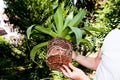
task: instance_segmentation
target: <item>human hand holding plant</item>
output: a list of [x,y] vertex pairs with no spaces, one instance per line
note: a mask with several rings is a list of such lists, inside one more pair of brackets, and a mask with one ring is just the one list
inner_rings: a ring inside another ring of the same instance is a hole
[[70,63],[69,62],[69,66],[63,65],[64,66],[59,69],[63,72],[64,76],[65,76],[71,79],[72,80],[89,80],[88,76],[80,69],[79,69],[75,67]]

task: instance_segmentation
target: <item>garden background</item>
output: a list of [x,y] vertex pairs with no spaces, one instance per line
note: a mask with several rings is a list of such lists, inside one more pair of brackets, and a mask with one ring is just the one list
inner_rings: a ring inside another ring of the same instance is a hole
[[[11,33],[12,32],[1,35],[0,36],[0,80],[54,80],[69,80],[65,78],[61,72],[53,70],[50,70],[46,64],[45,59],[46,61],[47,45],[48,41],[54,37],[58,37],[56,36],[62,37],[70,41],[73,45],[73,50],[77,51],[78,52],[82,55],[95,57],[94,56],[96,51],[99,50],[106,34],[113,29],[118,28],[120,28],[120,0],[4,0],[5,5],[6,5],[4,13],[6,14],[9,19],[8,20],[4,20],[4,22],[9,22],[9,24],[12,24],[13,33],[15,29],[18,36],[20,33],[20,36],[14,37],[14,38],[10,36],[5,37]],[[94,76],[95,71],[90,70],[73,61],[73,64],[77,67],[82,69],[91,79],[92,80]],[[66,25],[65,30],[63,30],[63,24]],[[1,28],[5,28],[2,26],[0,26]],[[66,23],[68,22],[66,21],[70,22],[72,23]]]

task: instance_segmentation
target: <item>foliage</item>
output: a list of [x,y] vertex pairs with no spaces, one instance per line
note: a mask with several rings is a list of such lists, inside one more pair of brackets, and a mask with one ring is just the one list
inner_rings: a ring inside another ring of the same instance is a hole
[[[42,33],[35,33],[36,35],[31,34],[33,39],[27,40],[25,38],[25,42],[20,46],[16,47],[12,46],[10,51],[12,56],[13,56],[10,60],[10,65],[13,64],[12,66],[7,68],[8,69],[7,72],[1,68],[3,73],[2,74],[1,79],[8,79],[12,80],[17,78],[18,79],[22,79],[29,80],[27,79],[37,80],[46,78],[50,79],[48,78],[52,75],[49,75],[50,71],[46,65],[45,62],[45,58],[46,48],[44,47],[39,49],[38,53],[42,53],[40,54],[36,54],[38,57],[35,59],[39,62],[39,66],[32,62],[31,63],[31,59],[29,59],[29,53],[33,46],[34,46],[41,42],[48,40],[50,38],[49,36]],[[29,25],[30,26],[32,24],[40,24],[45,26],[43,27],[48,27],[45,25],[49,25],[49,22],[52,21],[52,14],[54,11],[57,5],[61,3],[65,3],[63,5],[67,6],[70,3],[66,0],[67,1],[50,0],[16,0],[4,0],[7,7],[6,6],[5,12],[8,16],[10,20],[10,22],[14,24],[14,25],[19,27],[23,30],[25,31]],[[25,69],[25,70],[20,71],[18,70],[19,66]],[[11,56],[5,55],[6,56],[10,57]],[[13,74],[9,74],[12,72],[13,72]],[[22,53],[23,55],[20,54]],[[8,75],[10,76],[5,76]],[[2,52],[4,52],[3,50]],[[5,60],[7,60],[6,58]],[[6,63],[5,61],[4,63]],[[12,59],[14,60],[11,60]]]
[[[72,0],[42,0],[4,0],[7,5],[6,9],[5,11],[10,19],[10,22],[13,23],[18,26],[22,29],[28,30],[27,32],[29,40],[25,39],[24,43],[20,46],[16,47],[13,45],[11,45],[7,42],[2,40],[2,43],[0,40],[0,79],[17,80],[15,79],[26,80],[44,80],[46,79],[55,80],[59,78],[60,80],[64,80],[63,75],[60,73],[56,71],[51,71],[46,65],[45,61],[46,49],[47,41],[51,39],[53,37],[63,37],[69,40],[75,44],[79,44],[78,46],[74,45],[72,46],[77,50],[82,53],[80,54],[86,53],[92,50],[94,44],[96,48],[97,47],[96,42],[101,41],[100,42],[105,38],[103,38],[111,29],[116,28],[119,24],[119,7],[120,3],[119,0],[107,0],[101,7],[97,7],[95,6],[98,0],[77,0],[78,2],[76,5],[72,6],[71,1],[74,1]],[[79,8],[81,8],[81,7],[88,10],[91,13],[88,13],[85,17],[81,16],[81,22],[74,18],[81,9],[84,13],[84,10]],[[62,5],[61,11],[60,12],[59,9],[57,14],[58,5]],[[40,65],[36,65],[32,60],[35,60]],[[28,26],[32,26],[30,25],[35,24],[30,28],[28,28]],[[61,22],[58,22],[60,18]],[[76,33],[80,31],[80,34]],[[64,17],[60,17],[59,15],[63,16]],[[90,4],[88,3],[92,4],[94,5],[88,5]],[[54,12],[56,12],[55,15],[54,14],[53,16]],[[75,19],[71,21],[72,18]],[[75,35],[80,37],[75,37]],[[30,57],[30,55],[32,59],[31,61]],[[77,21],[79,22],[77,23],[75,22]],[[61,23],[62,21],[62,25],[61,27]],[[32,54],[30,54],[30,50]],[[71,24],[69,23],[72,22]],[[102,32],[100,33],[97,32]]]
[[55,3],[56,5],[56,1],[52,0],[4,0],[7,7],[6,9],[5,7],[5,12],[9,18],[10,20],[10,22],[24,30],[26,30],[28,26],[30,26],[32,24],[47,24],[52,15],[53,11],[52,5]]
[[5,54],[9,55],[11,52],[10,44],[6,41],[4,39],[1,35],[0,38],[0,51],[1,57],[4,57]]
[[114,29],[115,28],[119,25],[120,21],[120,16],[119,18],[120,14],[119,15],[120,11],[120,8],[119,10],[120,6],[120,1],[118,0],[104,0],[102,5],[100,6],[102,7],[97,9],[95,14],[96,18],[96,23],[101,24],[100,26],[107,27],[110,29]]
[[[42,25],[33,25],[28,28],[27,31],[28,38],[30,39],[33,37],[30,35],[37,35],[34,33],[40,33],[41,35],[41,32],[50,36],[53,38],[56,37],[62,37],[68,40],[69,40],[75,44],[80,45],[81,42],[84,46],[85,44],[90,48],[88,49],[92,50],[93,46],[90,41],[86,39],[82,36],[88,34],[89,34],[93,35],[92,34],[90,31],[102,32],[101,31],[103,30],[96,28],[95,28],[91,26],[86,26],[84,27],[80,26],[80,24],[86,13],[87,12],[83,9],[79,9],[81,10],[77,12],[79,13],[74,16],[73,12],[71,12],[67,15],[64,17],[63,13],[64,11],[65,10],[60,7],[58,7],[54,15],[54,22],[51,22],[50,26],[49,24],[47,28]],[[30,53],[30,56],[33,61],[37,64],[39,65],[39,61],[35,60],[37,59],[35,58],[39,56],[36,56],[41,54],[41,52],[39,52],[39,49],[42,47],[47,45],[48,44],[48,40],[45,42],[40,42],[38,45],[34,46]],[[60,77],[60,80],[63,79],[59,76],[57,76],[57,78]],[[55,79],[56,79],[55,75],[54,78]],[[50,37],[49,41],[51,39]],[[76,37],[76,41],[75,39]],[[56,73],[58,73],[57,71]]]
[[94,11],[95,10],[95,6],[98,0],[73,0],[73,4],[79,9],[79,8],[83,8],[90,12]]
[[81,9],[79,8],[84,8],[85,10],[85,8],[90,12],[94,10],[95,9],[95,5],[97,1],[95,0],[77,0],[77,2],[75,6],[74,7],[71,5],[74,5],[74,1],[73,3],[74,0],[68,0],[70,1],[66,0],[19,0],[21,1],[17,0],[4,0],[5,4],[7,7],[5,8],[5,12],[9,18],[11,23],[12,23],[16,26],[20,27],[22,30],[26,30],[28,27],[29,26],[33,24],[40,24],[47,25],[51,19],[52,15],[54,11],[54,8],[56,8],[56,6],[62,4],[60,3],[64,3],[64,5],[67,11],[68,10],[72,10],[77,12],[77,10]]
[[[86,11],[84,10],[80,10],[78,14],[74,17],[73,16],[73,12],[72,12],[67,16],[65,20],[64,19],[61,7],[58,7],[58,8],[55,14],[54,15],[54,19],[55,23],[54,21],[55,24],[53,24],[53,27],[51,27],[45,28],[45,27],[40,25],[36,25],[29,27],[27,31],[28,37],[29,38],[31,33],[35,30],[41,32],[42,32],[51,36],[52,37],[60,37],[67,38],[65,37],[70,34],[68,33],[72,30],[75,34],[77,39],[75,40],[77,40],[77,44],[79,44],[80,40],[82,37],[82,31],[78,28],[75,27],[79,24],[86,13]],[[43,42],[39,44],[32,49],[31,53],[31,57],[34,62],[34,58],[36,53],[39,49],[39,48],[47,45],[47,42]],[[69,26],[71,29],[71,30],[68,28]]]
[[[120,18],[119,16],[120,10],[118,8],[120,7],[120,3],[119,0],[113,0],[115,1],[111,0],[98,0],[99,3],[96,4],[98,5],[92,13],[92,18],[89,20],[88,20],[86,24],[90,26],[92,26],[96,28],[103,29],[103,32],[100,33],[92,32],[95,38],[94,37],[95,43],[95,45],[96,49],[100,48],[104,39],[104,38],[110,30],[114,29],[115,28],[119,27]],[[91,41],[93,37],[91,37],[90,41],[91,43]],[[100,3],[102,4],[99,4]]]
[[[15,79],[22,80],[39,80],[46,77],[50,77],[50,74],[49,76],[50,71],[47,67],[44,61],[46,60],[43,58],[46,58],[41,56],[45,53],[39,55],[39,65],[42,65],[39,67],[29,59],[29,50],[28,48],[32,47],[36,44],[35,43],[28,45],[29,43],[33,43],[29,41],[25,41],[21,46],[15,47],[14,45],[10,44],[5,40],[4,39],[4,38],[0,36],[0,79],[3,80],[17,80]],[[41,48],[41,51],[45,51],[45,50]]]

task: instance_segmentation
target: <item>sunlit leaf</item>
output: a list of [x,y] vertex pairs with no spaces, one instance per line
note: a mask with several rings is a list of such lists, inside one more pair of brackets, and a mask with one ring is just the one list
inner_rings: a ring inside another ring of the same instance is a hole
[[31,34],[32,34],[32,28],[36,25],[33,25],[29,27],[26,32],[27,36],[28,40],[29,39]]
[[82,28],[88,31],[92,31],[99,32],[103,32],[104,31],[103,28],[98,28],[90,26],[89,26]]
[[68,25],[68,24],[73,18],[73,12],[72,12],[66,17],[63,29],[65,29]]
[[83,9],[81,9],[76,16],[72,19],[68,25],[69,26],[75,26],[76,27],[82,20],[87,13],[87,11]]
[[25,52],[23,52],[17,48],[13,47],[15,48],[12,48],[12,50],[14,53],[15,54],[25,56],[27,55],[23,53]]
[[79,45],[80,42],[82,38],[82,30],[80,30],[80,29],[76,27],[71,27],[70,25],[71,30],[75,33],[77,45]]
[[44,27],[40,25],[36,25],[35,28],[36,30],[44,33],[49,35],[53,37],[56,37],[56,33],[54,32],[50,29]]
[[0,36],[0,41],[5,41],[5,40],[3,36]]
[[59,7],[56,12],[54,16],[54,19],[58,33],[58,36],[61,36],[62,31],[63,27],[63,15],[61,7]]
[[35,46],[34,46],[30,53],[30,57],[36,64],[37,62],[35,60],[35,56],[40,48],[47,45],[48,43],[49,42],[44,42],[39,44]]
[[87,45],[90,50],[91,52],[93,48],[93,46],[90,42],[89,40],[85,39],[81,39],[81,43],[83,43]]

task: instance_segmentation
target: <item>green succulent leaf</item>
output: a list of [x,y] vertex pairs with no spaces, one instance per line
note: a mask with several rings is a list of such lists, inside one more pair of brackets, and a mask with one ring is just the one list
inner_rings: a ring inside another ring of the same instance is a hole
[[27,30],[26,32],[28,40],[29,38],[30,40],[30,35],[32,34],[32,30],[35,25],[31,25]]
[[83,9],[81,9],[75,17],[69,22],[68,26],[75,26],[76,27],[82,20],[87,13],[87,11]]
[[88,31],[93,31],[97,32],[101,32],[105,31],[101,28],[98,28],[90,26],[89,26],[82,28]]
[[70,28],[75,34],[77,44],[78,46],[82,38],[82,30],[76,27],[71,27],[70,25]]
[[58,36],[62,36],[61,35],[63,28],[63,15],[61,7],[58,7],[58,8],[54,16],[54,19],[58,33]]
[[47,45],[48,43],[49,42],[44,42],[39,44],[35,46],[34,46],[30,53],[30,57],[36,64],[37,62],[35,60],[35,56],[40,48]]
[[40,25],[37,25],[33,28],[35,28],[35,30],[42,32],[49,35],[53,37],[56,37],[58,35],[56,33],[49,28],[46,28]]
[[72,12],[66,17],[64,25],[63,30],[67,27],[69,23],[73,18],[73,12]]

